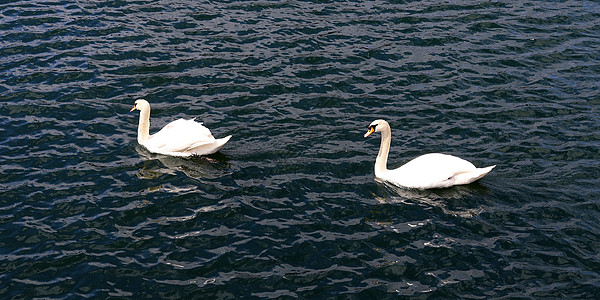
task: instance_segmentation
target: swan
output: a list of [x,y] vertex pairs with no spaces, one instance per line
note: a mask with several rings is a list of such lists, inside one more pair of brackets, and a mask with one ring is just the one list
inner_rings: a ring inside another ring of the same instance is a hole
[[212,154],[218,151],[231,137],[231,135],[220,139],[215,139],[212,135],[209,129],[194,120],[179,119],[171,122],[165,126],[159,131],[152,135],[149,134],[150,116],[150,106],[149,102],[143,99],[138,99],[130,111],[139,110],[140,112],[137,141],[141,145],[151,152],[161,154],[173,156],[186,157],[194,155],[199,156]]
[[477,168],[471,163],[461,158],[445,154],[437,153],[431,153],[420,156],[410,161],[404,165],[396,169],[388,170],[386,165],[391,141],[391,130],[389,124],[384,120],[375,120],[369,125],[369,129],[364,135],[365,138],[375,132],[381,132],[381,146],[375,164],[375,177],[379,179],[401,187],[419,189],[445,188],[457,185],[469,184],[481,178],[490,172],[496,165],[483,168]]

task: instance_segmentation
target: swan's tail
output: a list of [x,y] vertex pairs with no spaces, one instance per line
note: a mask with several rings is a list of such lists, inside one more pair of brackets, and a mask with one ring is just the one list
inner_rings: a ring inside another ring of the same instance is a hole
[[496,165],[492,165],[494,166],[490,166],[482,168],[477,168],[477,170],[479,174],[474,181],[479,179],[488,174]]
[[215,139],[213,143],[203,144],[201,145],[188,150],[186,152],[187,155],[193,155],[200,156],[213,154],[220,150],[229,140],[232,136],[231,135],[224,138],[219,139]]
[[224,138],[216,139],[214,143],[213,144],[214,149],[213,147],[211,150],[209,150],[207,154],[211,154],[215,153],[221,149],[230,139],[232,136],[230,135]]
[[215,152],[219,150],[231,139],[232,135],[230,135],[228,136],[220,139],[216,139],[215,144],[218,145],[216,150]]
[[495,169],[496,165],[492,165],[494,166],[491,166],[483,168],[478,168],[473,172],[475,176],[475,177],[472,182],[479,179],[484,176],[488,174],[494,167]]
[[455,184],[468,184],[473,182],[483,177],[489,173],[496,165],[492,165],[494,166],[490,166],[482,168],[476,168],[475,170],[457,175],[455,179]]

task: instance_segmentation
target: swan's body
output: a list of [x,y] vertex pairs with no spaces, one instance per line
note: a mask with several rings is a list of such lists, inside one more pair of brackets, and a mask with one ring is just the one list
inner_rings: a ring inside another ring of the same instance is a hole
[[458,185],[469,184],[481,178],[491,171],[496,166],[491,166],[483,168],[477,168],[471,163],[461,158],[449,155],[437,153],[426,154],[418,157],[410,161],[404,165],[396,169],[388,170],[386,166],[391,142],[391,130],[389,124],[383,120],[376,120],[370,124],[369,131],[363,136],[367,137],[374,132],[381,132],[382,137],[380,149],[375,164],[375,177],[401,187],[420,189],[443,188]]
[[138,99],[131,111],[140,110],[140,114],[137,140],[139,144],[143,146],[151,152],[167,155],[185,157],[193,155],[208,155],[216,152],[232,137],[230,136],[220,139],[215,139],[208,128],[193,120],[178,119],[168,124],[158,132],[152,135],[149,134],[150,105],[146,100]]

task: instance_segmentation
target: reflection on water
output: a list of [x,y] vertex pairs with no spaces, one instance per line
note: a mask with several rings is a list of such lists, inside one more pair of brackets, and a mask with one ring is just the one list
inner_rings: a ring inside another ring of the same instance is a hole
[[471,203],[470,199],[476,199],[480,201],[486,197],[482,196],[488,193],[488,188],[478,181],[468,185],[455,186],[450,188],[425,190],[409,189],[396,186],[379,179],[375,179],[383,196],[375,196],[376,200],[380,203],[389,203],[387,204],[400,203],[410,205],[421,205],[437,207],[447,214],[463,217],[474,217],[484,211],[484,207],[483,203]]
[[218,153],[208,156],[192,157],[186,158],[169,156],[160,154],[151,153],[144,147],[138,144],[135,149],[140,156],[147,160],[159,160],[165,168],[147,168],[145,164],[137,175],[140,179],[152,179],[157,178],[164,174],[174,175],[179,171],[184,173],[189,177],[197,179],[214,179],[230,173],[229,168],[228,157],[220,153]]

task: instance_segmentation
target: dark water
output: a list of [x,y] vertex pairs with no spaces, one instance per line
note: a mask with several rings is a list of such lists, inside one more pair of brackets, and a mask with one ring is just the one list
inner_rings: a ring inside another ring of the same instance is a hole
[[[0,11],[0,298],[225,298],[461,298],[594,298],[600,294],[600,160],[600,3],[589,1],[349,1],[55,1],[2,2]],[[423,192],[392,189],[374,181],[373,166],[380,138],[362,139],[368,124],[378,117],[388,120],[392,127],[391,168],[428,151],[459,155],[479,166],[498,164],[495,170],[475,185]],[[128,113],[135,99],[143,97],[153,105],[151,132],[179,117],[200,119],[217,137],[234,136],[221,152],[207,158],[182,159],[156,156],[143,151],[136,143],[137,113]]]

